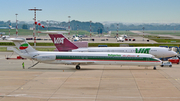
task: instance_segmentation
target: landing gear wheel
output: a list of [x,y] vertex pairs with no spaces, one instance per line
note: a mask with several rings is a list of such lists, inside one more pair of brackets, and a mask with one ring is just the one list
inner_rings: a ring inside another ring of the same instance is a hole
[[153,69],[156,70],[156,66],[155,65]]
[[80,66],[78,64],[76,67],[77,70],[80,70]]

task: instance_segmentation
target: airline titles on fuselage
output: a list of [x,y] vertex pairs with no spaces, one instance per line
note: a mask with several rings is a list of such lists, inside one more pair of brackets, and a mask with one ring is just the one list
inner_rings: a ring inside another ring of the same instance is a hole
[[115,57],[138,57],[140,56],[132,55],[122,55],[122,56],[118,54],[108,54],[108,56]]

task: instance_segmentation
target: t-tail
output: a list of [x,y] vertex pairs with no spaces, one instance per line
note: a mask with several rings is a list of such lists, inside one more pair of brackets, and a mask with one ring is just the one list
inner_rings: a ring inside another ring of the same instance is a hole
[[16,46],[18,49],[13,48],[13,51],[17,53],[18,55],[26,57],[30,57],[29,54],[31,52],[37,52],[37,50],[36,50],[28,44],[24,38],[8,38],[7,40],[13,41]]
[[69,51],[74,49],[78,49],[78,46],[77,46],[71,42],[64,36],[61,34],[49,34],[50,37],[58,50],[59,51]]

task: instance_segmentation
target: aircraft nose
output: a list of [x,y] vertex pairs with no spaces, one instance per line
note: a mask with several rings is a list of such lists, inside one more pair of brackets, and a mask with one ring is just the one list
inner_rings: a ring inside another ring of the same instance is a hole
[[173,56],[175,56],[178,54],[176,52],[172,51],[173,53],[172,52]]

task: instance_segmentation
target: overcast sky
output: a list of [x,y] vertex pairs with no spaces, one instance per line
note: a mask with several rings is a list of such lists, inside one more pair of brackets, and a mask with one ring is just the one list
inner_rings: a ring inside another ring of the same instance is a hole
[[37,20],[45,21],[47,20],[64,21],[68,21],[68,16],[71,16],[71,20],[88,21],[92,20],[94,22],[102,22],[106,21],[111,22],[135,23],[180,23],[180,0],[1,0],[0,3],[0,21],[9,21],[7,20],[15,21],[16,17],[15,15],[17,12],[18,16],[18,20],[21,21],[32,21],[32,20],[34,16],[34,12],[32,11],[28,11],[28,9],[36,7],[36,8],[40,8],[43,10],[37,12]]

